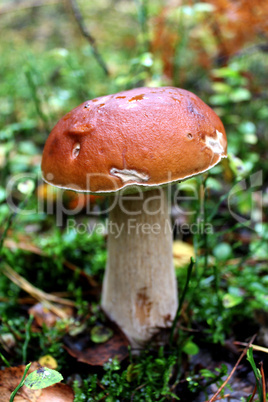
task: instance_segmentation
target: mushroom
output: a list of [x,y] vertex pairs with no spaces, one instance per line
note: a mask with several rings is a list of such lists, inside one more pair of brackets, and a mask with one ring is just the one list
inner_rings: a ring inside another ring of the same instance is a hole
[[167,196],[167,185],[181,181],[206,171],[216,165],[226,154],[227,141],[223,124],[213,110],[191,92],[171,86],[161,88],[138,88],[98,98],[85,102],[64,116],[56,125],[49,136],[45,145],[42,162],[43,177],[46,182],[55,186],[76,191],[93,193],[103,195],[112,195],[109,215],[108,232],[108,260],[104,279],[101,306],[108,316],[119,325],[134,346],[143,345],[161,328],[170,327],[177,311],[177,289],[172,256],[172,234],[169,223],[169,208]]

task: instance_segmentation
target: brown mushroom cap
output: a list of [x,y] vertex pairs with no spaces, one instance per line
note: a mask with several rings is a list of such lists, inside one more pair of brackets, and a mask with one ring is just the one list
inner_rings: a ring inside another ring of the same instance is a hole
[[98,193],[110,193],[128,186],[139,186],[152,187],[182,180],[203,172],[217,164],[226,155],[227,141],[223,124],[213,110],[194,94],[182,89],[170,87],[160,88],[139,88],[98,98],[85,102],[68,113],[57,123],[48,138],[43,152],[42,169],[44,179],[50,184],[63,188]]

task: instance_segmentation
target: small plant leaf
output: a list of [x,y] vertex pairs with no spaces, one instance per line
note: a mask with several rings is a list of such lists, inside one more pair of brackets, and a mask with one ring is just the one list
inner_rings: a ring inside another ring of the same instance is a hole
[[186,354],[190,355],[194,355],[198,354],[199,350],[199,349],[198,345],[193,342],[190,340],[188,340],[186,344],[183,346],[183,350]]
[[30,368],[31,364],[30,362],[25,368],[22,378],[20,382],[13,392],[12,392],[10,396],[10,401],[8,402],[13,402],[14,400],[14,398],[19,390],[24,384],[24,380],[27,373]]
[[229,293],[228,293],[224,295],[223,300],[223,306],[226,308],[231,308],[243,302],[243,300],[244,300],[242,296],[233,295]]
[[42,367],[38,369],[29,374],[24,383],[25,386],[31,389],[42,389],[48,387],[57,383],[63,380],[62,376],[58,371],[50,369],[45,367]]
[[41,366],[44,366],[54,370],[57,368],[57,361],[50,355],[46,355],[41,357],[40,357],[38,361]]
[[253,348],[251,347],[250,347],[247,352],[247,359],[249,362],[251,366],[255,377],[258,394],[261,402],[263,401],[262,382],[262,378],[260,370],[256,367],[256,364],[254,360],[253,352]]
[[103,326],[94,326],[91,331],[91,340],[95,343],[103,343],[107,341],[113,336],[113,332],[110,328]]

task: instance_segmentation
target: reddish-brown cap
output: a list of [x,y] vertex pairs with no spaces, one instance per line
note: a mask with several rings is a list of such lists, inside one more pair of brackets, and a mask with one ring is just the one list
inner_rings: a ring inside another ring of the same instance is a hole
[[48,137],[43,153],[42,170],[45,181],[59,187],[81,191],[88,191],[96,193],[109,193],[133,185],[152,187],[182,180],[206,171],[218,163],[226,155],[227,141],[223,124],[213,110],[191,92],[173,87],[163,87],[161,88],[139,88],[87,101],[71,111],[58,122]]

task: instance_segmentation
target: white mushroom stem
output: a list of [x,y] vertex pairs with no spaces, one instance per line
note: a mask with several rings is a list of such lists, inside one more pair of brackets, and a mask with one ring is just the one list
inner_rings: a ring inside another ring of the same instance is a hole
[[108,261],[104,279],[102,297],[102,307],[111,320],[115,321],[127,336],[134,347],[141,346],[162,328],[170,327],[177,310],[177,289],[172,254],[172,233],[169,215],[168,201],[166,191],[162,189],[158,189],[118,198],[110,212],[108,242]]

